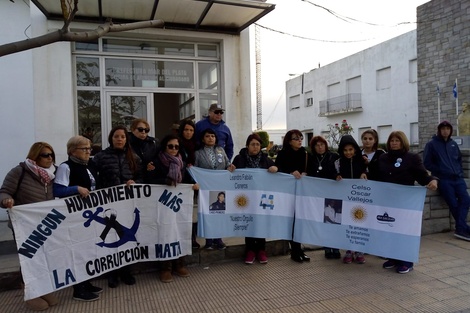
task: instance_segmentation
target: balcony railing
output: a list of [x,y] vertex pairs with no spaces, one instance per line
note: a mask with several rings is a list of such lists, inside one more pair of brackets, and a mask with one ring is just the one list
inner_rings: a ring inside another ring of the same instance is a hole
[[320,108],[320,112],[319,116],[326,116],[351,112],[358,112],[362,111],[362,102],[360,93],[351,93],[349,94],[324,100],[319,102]]

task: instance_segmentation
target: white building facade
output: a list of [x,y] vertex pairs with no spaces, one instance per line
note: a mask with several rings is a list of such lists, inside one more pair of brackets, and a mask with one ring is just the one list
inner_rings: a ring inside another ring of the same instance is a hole
[[[45,140],[54,147],[58,164],[67,159],[66,144],[69,138],[76,135],[85,135],[92,139],[94,147],[98,150],[108,146],[108,132],[117,124],[130,125],[133,118],[146,118],[151,126],[150,136],[161,138],[168,133],[172,124],[187,118],[197,121],[206,115],[210,104],[217,102],[225,108],[224,119],[234,135],[235,152],[244,146],[247,135],[252,132],[251,107],[255,93],[252,89],[253,75],[249,69],[254,68],[254,32],[250,32],[249,25],[274,9],[274,5],[258,1],[203,1],[159,0],[133,3],[134,10],[130,10],[126,1],[113,1],[113,6],[99,6],[99,14],[125,14],[120,17],[129,21],[143,20],[138,14],[148,14],[149,19],[164,19],[166,28],[149,28],[110,34],[93,42],[81,43],[59,42],[31,50],[0,57],[0,103],[2,110],[0,128],[2,132],[2,161],[0,165],[0,176],[3,180],[7,172],[25,158],[32,143]],[[0,1],[0,30],[0,44],[36,37],[62,28],[63,22],[57,19],[59,0],[33,0],[29,1]],[[85,22],[93,18],[92,7],[80,0],[82,16],[77,16],[71,26],[72,31],[87,31],[96,29],[100,22]],[[148,8],[138,7],[147,4]]]
[[417,59],[416,44],[416,30],[407,33],[325,66],[312,70],[286,82],[287,124],[287,129],[299,129],[304,135],[304,145],[308,145],[310,138],[316,135],[328,136],[328,125],[340,124],[344,119],[351,125],[354,131],[351,135],[360,143],[360,136],[365,129],[373,128],[378,131],[380,143],[385,143],[391,131],[400,130],[404,132],[410,140],[411,145],[419,142],[418,131]]

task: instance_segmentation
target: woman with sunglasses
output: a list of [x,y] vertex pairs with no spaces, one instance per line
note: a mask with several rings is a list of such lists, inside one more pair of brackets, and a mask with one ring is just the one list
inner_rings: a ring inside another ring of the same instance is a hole
[[[133,151],[130,146],[129,134],[126,127],[121,124],[112,128],[109,134],[108,139],[109,147],[101,151],[95,155],[90,163],[90,168],[96,172],[96,183],[97,189],[107,188],[124,184],[129,185],[142,182],[141,160]],[[134,285],[136,281],[130,270],[130,264],[117,270],[111,271],[108,275],[108,286],[115,289],[119,284],[119,276],[126,285]]]
[[131,128],[130,137],[130,145],[134,152],[138,155],[142,162],[143,166],[143,171],[153,168],[151,162],[155,157],[158,146],[158,140],[148,135],[150,131],[150,126],[148,122],[144,119],[136,119],[131,123],[130,130]]
[[[180,146],[178,136],[171,134],[164,137],[161,142],[161,148],[153,162],[154,168],[149,174],[147,182],[151,184],[157,184],[175,186],[180,183],[192,183],[192,181],[184,181],[185,177],[186,167],[179,152]],[[172,271],[174,271],[179,277],[188,277],[191,275],[185,265],[185,258],[184,256],[174,260],[160,262],[161,266],[160,276],[160,280],[165,283],[168,283],[173,281]],[[193,183],[193,190],[198,190],[198,185]]]
[[[303,137],[302,133],[296,129],[288,131],[284,136],[283,147],[278,153],[275,163],[279,172],[285,173],[293,175],[297,179],[299,179],[307,174],[307,168],[308,152],[302,145]],[[293,261],[301,263],[310,261],[310,257],[305,254],[301,247],[301,243],[290,240],[291,250],[291,258]]]
[[[57,170],[53,188],[54,196],[61,198],[78,194],[84,198],[88,197],[90,191],[96,190],[96,181],[93,174],[88,168],[88,164],[92,150],[91,145],[91,141],[87,138],[83,136],[74,136],[67,141],[67,148],[68,160],[60,164]],[[86,302],[98,300],[100,298],[98,294],[102,292],[102,288],[94,286],[93,286],[89,280],[73,285],[73,299]]]
[[[25,160],[8,172],[0,189],[0,207],[11,209],[15,206],[50,200],[54,199],[52,186],[55,175],[56,168],[54,164],[55,160],[55,154],[51,145],[45,142],[36,142],[31,147]],[[52,293],[43,296],[25,301],[25,304],[28,309],[35,311],[41,311],[58,304],[58,298]],[[11,221],[7,225],[12,228]]]

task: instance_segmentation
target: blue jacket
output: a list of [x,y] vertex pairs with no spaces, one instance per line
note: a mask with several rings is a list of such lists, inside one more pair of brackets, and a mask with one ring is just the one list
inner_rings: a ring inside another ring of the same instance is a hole
[[201,133],[205,130],[210,128],[216,132],[217,138],[217,145],[223,148],[229,160],[231,160],[233,156],[234,152],[234,146],[232,136],[230,130],[222,119],[219,124],[212,124],[209,120],[209,116],[196,123],[195,135],[198,142],[201,146]]
[[452,179],[463,178],[464,176],[462,165],[462,158],[460,150],[457,143],[450,138],[446,141],[440,136],[434,135],[431,140],[426,145],[424,151],[424,166],[435,176],[441,179]]

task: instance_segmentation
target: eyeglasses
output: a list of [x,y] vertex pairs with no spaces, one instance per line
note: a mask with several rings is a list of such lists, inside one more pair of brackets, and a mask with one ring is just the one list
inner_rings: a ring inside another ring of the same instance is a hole
[[81,150],[83,152],[91,152],[92,150],[92,148],[90,147],[84,147],[82,148],[76,148],[76,150]]
[[179,150],[179,146],[178,144],[172,145],[174,144],[168,144],[167,147],[168,149],[175,150]]
[[46,153],[38,155],[42,158],[49,158],[49,157],[53,158],[53,154],[51,153]]
[[299,140],[303,140],[303,137],[292,137],[291,140],[298,141]]
[[149,128],[137,127],[136,129],[140,132],[142,132],[149,133],[150,131],[150,129]]
[[220,113],[221,115],[224,114],[224,111],[220,110],[216,110],[212,112],[215,112],[213,113],[219,115]]

